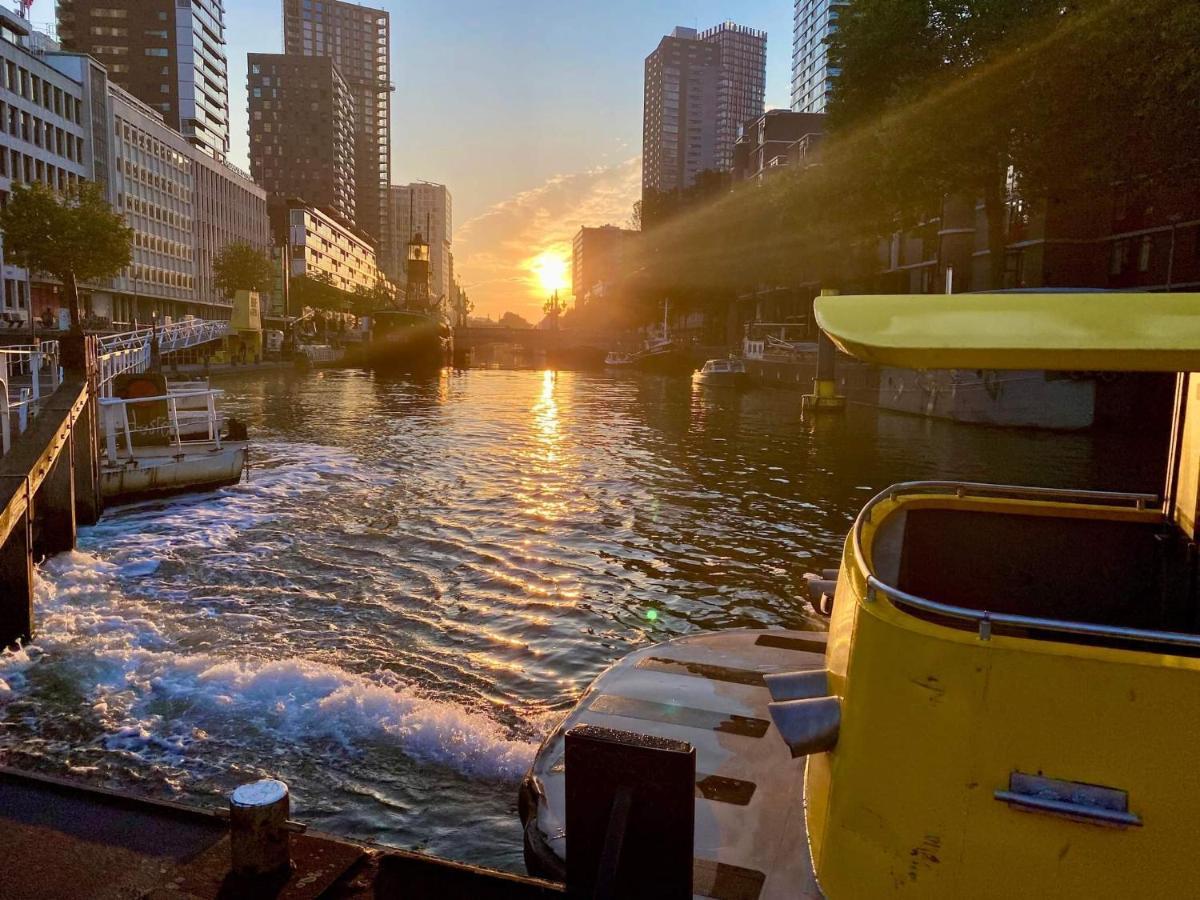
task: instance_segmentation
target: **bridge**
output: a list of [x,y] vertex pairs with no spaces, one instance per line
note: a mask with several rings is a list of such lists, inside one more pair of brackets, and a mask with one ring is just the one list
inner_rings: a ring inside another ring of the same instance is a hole
[[110,397],[118,375],[145,372],[153,365],[155,355],[174,352],[219,339],[228,333],[229,322],[187,320],[165,327],[148,327],[108,337],[69,335],[60,340],[0,348],[0,648],[31,639],[34,629],[33,601],[34,563],[43,557],[74,549],[77,525],[95,524],[102,512],[100,485],[99,399]]
[[469,352],[488,345],[516,345],[530,351],[542,351],[552,354],[558,352],[567,353],[587,350],[599,353],[602,359],[604,352],[614,344],[614,334],[605,331],[566,329],[561,330],[478,326],[467,326],[454,329],[455,354]]

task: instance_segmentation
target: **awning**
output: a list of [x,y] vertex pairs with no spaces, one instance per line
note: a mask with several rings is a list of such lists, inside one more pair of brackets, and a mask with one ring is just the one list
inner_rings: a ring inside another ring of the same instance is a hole
[[1200,293],[1007,292],[945,295],[835,295],[818,298],[815,303],[817,323],[843,351],[869,363],[915,369],[1038,369],[1068,371],[1200,371]]

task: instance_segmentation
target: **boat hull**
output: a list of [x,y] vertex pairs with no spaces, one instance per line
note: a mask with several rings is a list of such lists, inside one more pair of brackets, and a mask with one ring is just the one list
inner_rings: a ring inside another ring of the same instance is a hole
[[805,761],[794,759],[769,723],[769,695],[761,675],[823,666],[826,636],[820,632],[732,630],[685,637],[649,647],[624,657],[598,677],[573,710],[544,742],[522,787],[518,803],[525,829],[526,864],[531,874],[561,880],[565,873],[566,840],[564,835],[566,776],[562,763],[566,731],[581,723],[686,741],[696,749],[697,788],[694,845],[693,889],[696,896],[736,896],[717,890],[717,885],[736,884],[759,899],[819,897],[804,844],[802,783]]
[[133,459],[124,459],[117,463],[105,462],[101,469],[101,489],[103,498],[110,503],[122,503],[159,496],[189,492],[211,490],[240,482],[249,450],[247,442],[225,442],[220,449],[159,447],[135,448]]
[[371,340],[360,349],[360,362],[364,367],[387,373],[409,373],[435,371],[451,364],[453,359],[453,342],[447,327],[430,317],[415,313],[394,312],[377,316],[371,332]]

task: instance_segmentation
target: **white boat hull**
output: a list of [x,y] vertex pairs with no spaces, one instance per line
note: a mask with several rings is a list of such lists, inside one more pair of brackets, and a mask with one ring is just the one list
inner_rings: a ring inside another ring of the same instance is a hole
[[772,724],[767,705],[770,699],[762,674],[823,668],[826,634],[818,632],[731,630],[695,635],[655,645],[629,654],[599,676],[569,715],[542,745],[522,788],[521,811],[526,828],[526,862],[531,874],[561,878],[565,870],[566,774],[563,763],[565,733],[576,725],[586,724],[684,741],[695,747],[697,779],[693,882],[694,896],[726,900],[748,896],[763,900],[798,900],[819,896],[804,836],[803,782],[804,759],[794,759]]
[[210,490],[240,481],[245,467],[248,449],[248,442],[224,442],[221,447],[156,447],[136,448],[132,459],[104,463],[101,472],[102,495],[106,501],[119,503],[142,498],[191,491]]

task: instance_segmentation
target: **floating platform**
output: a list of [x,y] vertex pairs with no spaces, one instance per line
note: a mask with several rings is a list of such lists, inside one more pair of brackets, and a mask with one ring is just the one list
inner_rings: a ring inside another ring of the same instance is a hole
[[115,462],[105,459],[101,469],[101,491],[106,502],[117,503],[190,491],[204,491],[239,483],[244,470],[248,451],[248,443],[244,441],[223,441],[220,447],[191,446],[143,447],[134,448],[132,457],[125,456]]

